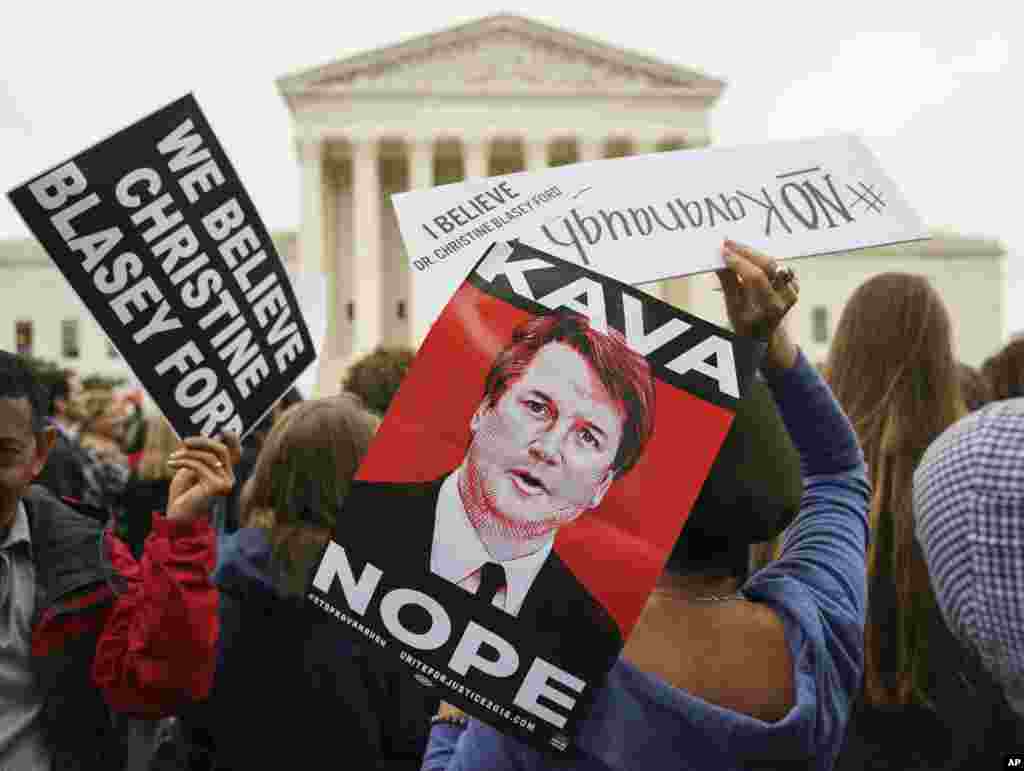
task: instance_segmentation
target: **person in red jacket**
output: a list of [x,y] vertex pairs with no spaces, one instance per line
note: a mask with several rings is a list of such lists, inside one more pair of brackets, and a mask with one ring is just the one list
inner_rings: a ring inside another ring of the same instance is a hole
[[30,372],[16,356],[0,350],[0,768],[62,771],[66,769],[117,769],[123,766],[127,749],[125,730],[136,717],[159,718],[207,696],[212,680],[216,642],[218,594],[208,578],[215,561],[215,535],[206,517],[213,497],[225,494],[233,486],[232,457],[238,442],[190,437],[170,460],[175,469],[166,516],[156,515],[140,561],[102,523],[106,518],[32,485],[55,439],[54,429],[46,424],[43,397]]

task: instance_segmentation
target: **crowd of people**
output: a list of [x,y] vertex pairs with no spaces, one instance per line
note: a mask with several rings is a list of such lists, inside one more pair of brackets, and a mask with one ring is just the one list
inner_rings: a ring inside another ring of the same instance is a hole
[[167,422],[107,389],[85,389],[72,371],[45,390],[22,358],[0,351],[0,705],[0,769],[203,769],[299,768],[331,758],[353,768],[466,769],[976,769],[1024,747],[1024,340],[1013,340],[975,369],[956,360],[950,312],[926,278],[902,273],[878,274],[857,289],[842,312],[828,356],[815,367],[791,339],[782,320],[800,297],[796,276],[757,251],[726,241],[719,277],[732,329],[763,344],[760,375],[751,386],[638,622],[595,697],[569,752],[555,756],[530,747],[434,697],[400,667],[381,664],[303,596],[326,542],[355,513],[341,507],[379,423],[414,356],[409,350],[382,349],[353,366],[335,396],[306,400],[293,390],[241,444],[235,436],[177,438]]

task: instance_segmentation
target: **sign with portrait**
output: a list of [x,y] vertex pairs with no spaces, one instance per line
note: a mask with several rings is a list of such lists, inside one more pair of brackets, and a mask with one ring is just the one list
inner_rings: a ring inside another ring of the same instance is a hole
[[312,577],[307,599],[379,655],[402,663],[440,698],[535,745],[561,751],[570,747],[575,728],[629,635],[698,494],[755,370],[757,345],[587,268],[518,243],[493,243],[451,299],[424,342],[386,416],[339,514],[337,528]]
[[266,229],[224,151],[193,96],[188,94],[8,193],[9,199],[180,437],[232,431],[244,436],[267,413],[315,358],[315,350],[283,264]]
[[928,238],[921,221],[864,143],[853,135],[745,146],[691,149],[588,162],[401,193],[392,196],[414,279],[416,329],[428,329],[475,261],[473,244],[514,239],[633,285],[722,268],[720,246],[727,237],[784,260]]

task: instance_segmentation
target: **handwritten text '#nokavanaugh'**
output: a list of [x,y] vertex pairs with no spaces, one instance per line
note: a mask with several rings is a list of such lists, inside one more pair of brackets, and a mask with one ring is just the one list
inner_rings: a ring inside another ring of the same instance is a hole
[[857,187],[838,184],[828,172],[817,176],[820,166],[777,175],[780,185],[774,192],[765,185],[756,193],[739,190],[686,201],[676,197],[661,204],[649,204],[612,210],[598,209],[596,213],[586,214],[574,207],[559,223],[540,227],[547,239],[558,246],[575,248],[583,264],[590,265],[588,247],[595,247],[606,237],[614,241],[626,238],[641,237],[668,231],[682,231],[716,227],[721,223],[733,223],[749,217],[763,216],[764,235],[770,236],[780,232],[791,234],[796,230],[817,230],[821,228],[836,228],[855,221],[854,211],[863,203],[862,211],[881,214],[886,203],[871,185],[861,182]]

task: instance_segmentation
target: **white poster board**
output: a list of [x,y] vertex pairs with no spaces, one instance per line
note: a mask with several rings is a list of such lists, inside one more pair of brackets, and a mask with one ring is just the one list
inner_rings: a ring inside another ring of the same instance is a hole
[[519,239],[524,243],[634,285],[722,268],[720,249],[725,237],[742,242],[782,260],[928,238],[922,222],[861,140],[853,135],[840,136],[739,147],[686,150],[597,161],[470,181],[392,196],[414,277],[414,329],[425,331],[491,241]]

